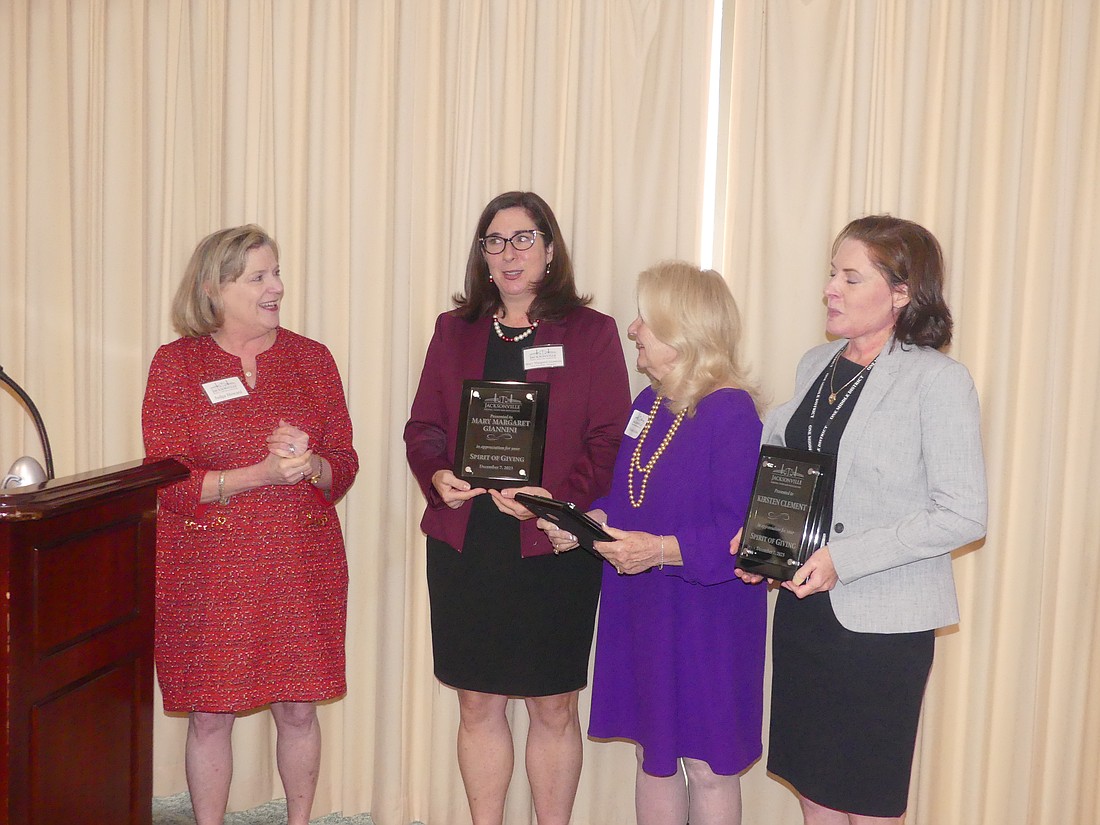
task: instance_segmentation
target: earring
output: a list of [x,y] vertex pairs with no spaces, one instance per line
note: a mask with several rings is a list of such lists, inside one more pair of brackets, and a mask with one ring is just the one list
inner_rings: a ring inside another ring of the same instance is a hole
[[545,274],[548,276],[550,274],[551,264],[549,261],[546,266]]
[[488,279],[491,284],[494,283],[494,279],[492,274],[490,273],[488,277]]

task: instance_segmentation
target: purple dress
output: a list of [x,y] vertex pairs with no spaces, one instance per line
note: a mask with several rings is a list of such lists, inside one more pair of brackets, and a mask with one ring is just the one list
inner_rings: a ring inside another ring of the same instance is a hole
[[[728,543],[744,522],[759,450],[761,423],[748,394],[741,390],[720,389],[701,399],[694,417],[686,417],[651,473],[642,507],[633,508],[628,497],[628,466],[638,438],[625,435],[616,460],[611,492],[591,506],[605,510],[611,527],[677,536],[682,552],[684,566],[667,565],[634,575],[619,575],[610,564],[604,564],[595,660],[589,736],[601,739],[622,738],[638,742],[644,749],[643,769],[651,775],[666,776],[675,773],[679,756],[703,760],[719,775],[738,774],[760,756],[766,615],[766,587],[746,585],[736,578]],[[651,458],[675,418],[663,404],[642,447],[642,463]],[[648,414],[655,396],[651,387],[635,398],[634,409]],[[641,488],[641,477],[635,475],[635,495]]]

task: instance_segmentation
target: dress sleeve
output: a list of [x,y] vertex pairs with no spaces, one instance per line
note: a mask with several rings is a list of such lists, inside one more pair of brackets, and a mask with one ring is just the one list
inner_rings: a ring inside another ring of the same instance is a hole
[[444,380],[439,371],[443,316],[437,319],[435,330],[429,344],[419,384],[411,407],[410,418],[405,427],[403,437],[405,442],[408,463],[430,507],[438,510],[446,505],[430,481],[437,470],[449,468],[451,463],[447,454],[446,413],[446,401],[443,388]]
[[735,579],[735,559],[729,554],[729,542],[744,523],[756,469],[762,425],[749,395],[739,391],[729,403],[725,403],[717,410],[708,432],[710,458],[706,477],[691,485],[700,492],[709,491],[709,518],[677,528],[676,533],[683,560],[683,567],[666,565],[662,572],[705,586]]
[[311,447],[317,454],[328,461],[332,470],[332,482],[329,494],[315,488],[316,494],[328,503],[334,504],[347,492],[357,473],[359,464],[357,453],[352,444],[352,425],[339,372],[329,349],[323,348],[317,371],[314,390],[320,409],[324,411],[324,430],[320,437],[312,436]]
[[583,451],[560,489],[551,491],[557,498],[573,502],[583,510],[588,510],[595,499],[606,494],[610,487],[615,462],[631,404],[629,384],[621,342],[613,319],[605,316],[590,345],[591,375],[589,395],[587,400],[588,424],[583,436]]
[[192,400],[188,398],[188,390],[195,383],[188,372],[186,352],[166,345],[159,348],[152,361],[142,407],[142,421],[144,444],[147,457],[157,459],[172,458],[185,465],[190,471],[189,477],[159,490],[158,502],[160,506],[183,515],[201,515],[210,505],[199,502],[205,472],[212,468],[199,463],[192,457],[191,422],[196,412]]

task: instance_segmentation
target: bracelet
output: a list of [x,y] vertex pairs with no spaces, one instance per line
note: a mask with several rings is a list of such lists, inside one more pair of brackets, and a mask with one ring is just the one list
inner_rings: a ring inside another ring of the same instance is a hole
[[310,477],[309,481],[311,485],[316,485],[320,481],[323,474],[323,460],[319,456],[318,464],[318,468],[315,474]]
[[658,566],[658,570],[663,570],[665,559],[665,550],[664,546],[665,536],[661,534],[660,539],[660,558]]
[[223,505],[227,505],[229,502],[229,497],[225,495],[224,491],[225,481],[225,470],[219,472],[217,498],[218,504]]

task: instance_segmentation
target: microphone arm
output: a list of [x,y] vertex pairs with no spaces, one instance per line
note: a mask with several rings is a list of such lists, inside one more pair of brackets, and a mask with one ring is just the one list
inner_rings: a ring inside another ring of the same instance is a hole
[[47,479],[55,479],[53,458],[44,422],[36,406],[24,390],[9,376],[5,373],[3,367],[0,365],[0,380],[14,391],[25,404],[33,419],[42,445],[46,464]]

